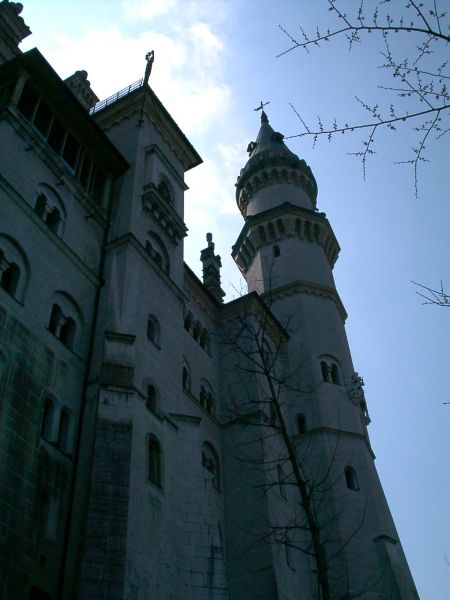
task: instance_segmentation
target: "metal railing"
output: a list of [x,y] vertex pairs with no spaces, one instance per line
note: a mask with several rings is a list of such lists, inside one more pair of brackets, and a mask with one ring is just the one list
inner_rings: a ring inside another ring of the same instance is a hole
[[142,87],[143,83],[143,77],[141,79],[135,82],[119,91],[107,98],[99,102],[89,110],[89,114],[92,115],[112,104],[121,98],[128,95],[138,88]]

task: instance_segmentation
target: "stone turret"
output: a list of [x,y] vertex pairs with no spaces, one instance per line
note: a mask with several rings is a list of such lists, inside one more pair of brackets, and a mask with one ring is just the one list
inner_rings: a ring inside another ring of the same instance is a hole
[[289,202],[296,206],[314,210],[316,208],[317,184],[309,166],[288,148],[284,142],[284,136],[279,132],[274,131],[264,110],[261,115],[261,126],[255,142],[250,142],[247,149],[249,153],[249,159],[238,177],[236,185],[236,200],[243,217],[251,216],[278,205],[280,201]]
[[22,52],[18,46],[24,38],[31,34],[31,31],[20,15],[23,9],[22,4],[15,2],[9,2],[9,0],[2,0],[0,3],[0,65],[12,59]]

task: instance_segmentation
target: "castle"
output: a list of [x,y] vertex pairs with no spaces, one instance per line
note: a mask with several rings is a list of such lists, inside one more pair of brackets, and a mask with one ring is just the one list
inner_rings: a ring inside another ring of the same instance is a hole
[[203,281],[183,262],[185,172],[201,163],[200,157],[148,84],[151,61],[145,78],[99,103],[83,70],[62,81],[36,48],[23,54],[17,46],[30,32],[20,15],[20,4],[3,0],[0,4],[0,277],[0,598],[19,600],[79,599],[138,600],[306,600],[319,598],[412,599],[418,596],[375,469],[367,428],[370,421],[361,378],[354,370],[344,328],[346,312],[335,287],[332,270],[340,249],[327,217],[316,208],[317,185],[309,166],[290,151],[261,108],[261,127],[237,180],[236,200],[245,222],[231,254],[247,282],[248,294],[224,304],[220,280],[221,262],[210,233],[201,254]]

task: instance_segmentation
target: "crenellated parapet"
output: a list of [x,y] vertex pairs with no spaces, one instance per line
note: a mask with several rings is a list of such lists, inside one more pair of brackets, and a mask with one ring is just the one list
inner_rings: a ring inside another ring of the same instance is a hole
[[305,192],[311,202],[313,209],[316,205],[318,190],[316,181],[310,168],[304,160],[297,157],[290,152],[268,152],[258,154],[251,158],[238,177],[236,185],[236,198],[239,209],[245,218],[247,214],[247,207],[253,196],[265,187],[275,184],[286,184],[296,186]]
[[275,208],[262,212],[257,215],[248,217],[235,245],[232,250],[232,255],[236,263],[245,276],[257,253],[265,246],[271,246],[288,238],[296,238],[312,244],[317,244],[322,247],[331,268],[333,267],[338,257],[340,247],[332,229],[324,213],[317,213],[288,203],[284,203]]

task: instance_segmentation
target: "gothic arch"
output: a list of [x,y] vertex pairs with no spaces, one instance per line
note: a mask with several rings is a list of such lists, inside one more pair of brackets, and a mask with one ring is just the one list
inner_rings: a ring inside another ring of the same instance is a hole
[[147,233],[146,250],[149,255],[160,268],[169,275],[170,273],[170,261],[168,252],[164,243],[159,235],[154,232],[150,231]]
[[0,262],[1,272],[0,280],[2,288],[13,297],[23,303],[26,295],[30,277],[30,265],[26,253],[17,241],[9,235],[0,233]]
[[36,200],[34,208],[35,211],[38,215],[48,226],[52,231],[60,237],[63,237],[67,216],[65,205],[59,194],[52,187],[45,183],[40,183],[36,189]]

